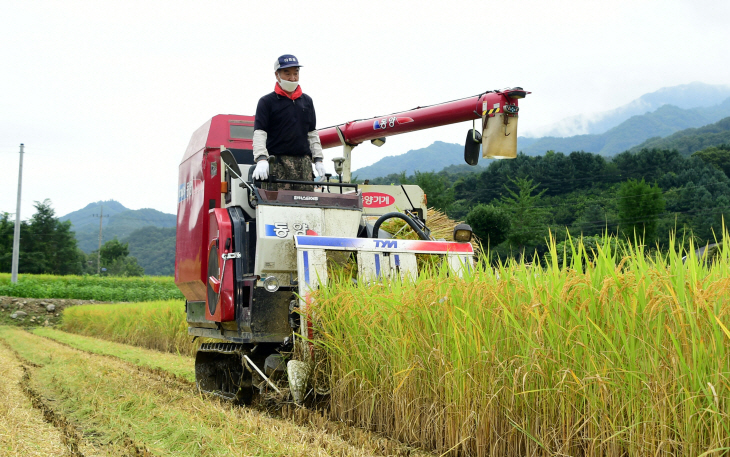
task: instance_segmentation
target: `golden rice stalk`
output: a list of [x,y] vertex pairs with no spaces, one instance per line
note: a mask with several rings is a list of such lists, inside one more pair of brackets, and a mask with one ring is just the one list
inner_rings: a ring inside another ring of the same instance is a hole
[[[455,227],[464,221],[451,220],[445,213],[433,208],[428,208],[427,213],[427,226],[431,231],[433,238],[437,240],[443,239],[447,241],[453,241],[453,231]],[[400,219],[390,219],[383,224],[382,228],[392,234],[399,239],[418,239],[418,235],[413,230],[410,226]],[[480,248],[480,240],[474,234],[471,242],[475,252],[478,253]]]
[[[446,214],[433,208],[428,208],[427,217],[427,227],[431,230],[431,234],[434,239],[439,240],[453,241],[453,231],[456,225],[464,222],[450,219]],[[328,252],[328,274],[330,278],[357,278],[357,269],[355,256],[350,256],[346,259],[342,257],[332,258]],[[381,229],[388,232],[396,239],[415,240],[419,239],[418,235],[413,230],[404,220],[394,218],[389,220],[382,224]],[[480,251],[480,239],[474,235],[471,242],[476,256]],[[425,256],[419,256],[419,261],[426,262]]]

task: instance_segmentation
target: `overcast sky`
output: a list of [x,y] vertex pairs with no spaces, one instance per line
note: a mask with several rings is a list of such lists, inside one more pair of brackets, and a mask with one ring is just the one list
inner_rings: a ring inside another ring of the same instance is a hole
[[[0,211],[15,213],[19,143],[26,143],[21,214],[25,220],[33,214],[33,202],[50,198],[59,216],[97,200],[115,199],[131,209],[150,208],[176,213],[177,169],[192,132],[216,113],[254,114],[258,98],[274,89],[273,62],[280,54],[294,53],[303,65],[300,83],[316,104],[318,128],[473,95],[488,89],[521,86],[534,93],[521,102],[519,130],[522,135],[571,115],[609,110],[659,88],[698,81],[714,84],[730,84],[730,1],[652,1],[398,1],[203,1],[3,1],[0,23]],[[368,165],[387,155],[396,155],[440,141],[461,143],[470,123],[391,137],[381,149],[365,143],[353,151],[354,168]],[[341,154],[340,148],[326,151],[327,159]]]

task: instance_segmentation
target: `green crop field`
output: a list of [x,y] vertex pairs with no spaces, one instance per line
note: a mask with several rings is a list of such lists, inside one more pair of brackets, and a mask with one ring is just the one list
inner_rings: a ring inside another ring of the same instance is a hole
[[[630,246],[617,252],[613,242],[606,240],[589,253],[577,242],[569,256],[559,255],[553,242],[547,268],[516,261],[494,268],[481,264],[464,278],[449,277],[445,271],[430,271],[412,284],[394,283],[370,285],[335,280],[317,292],[312,310],[319,378],[330,384],[329,409],[331,418],[388,435],[403,442],[439,452],[473,456],[492,455],[726,455],[730,448],[730,249],[722,247],[710,263],[672,246],[669,254],[648,254],[643,247]],[[187,334],[182,300],[124,305],[87,305],[66,309],[62,328],[75,332],[188,355],[195,351]],[[571,264],[557,261],[569,257]]]
[[11,275],[6,273],[0,273],[0,295],[16,297],[72,299],[123,302],[135,302],[157,300],[182,299],[183,297],[175,285],[173,277],[113,277],[37,275],[23,274],[19,275],[17,284],[11,284]]

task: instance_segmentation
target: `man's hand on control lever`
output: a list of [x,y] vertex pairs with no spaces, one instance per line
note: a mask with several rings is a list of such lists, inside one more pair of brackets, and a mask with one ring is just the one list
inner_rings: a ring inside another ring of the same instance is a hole
[[268,179],[269,175],[269,165],[267,160],[261,160],[257,162],[256,167],[252,175],[253,179],[262,181]]
[[325,169],[322,161],[318,161],[314,163],[316,172],[319,178],[324,178],[325,173]]

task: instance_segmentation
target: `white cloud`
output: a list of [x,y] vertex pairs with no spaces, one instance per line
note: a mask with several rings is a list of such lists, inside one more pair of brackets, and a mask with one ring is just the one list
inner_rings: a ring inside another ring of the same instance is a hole
[[[175,213],[177,167],[193,130],[218,113],[254,114],[257,98],[273,89],[273,61],[279,54],[294,53],[304,65],[301,86],[314,98],[320,127],[476,94],[484,90],[519,85],[534,93],[522,102],[520,126],[522,134],[575,114],[599,112],[615,108],[657,88],[696,81],[726,84],[730,79],[730,65],[725,54],[730,32],[718,18],[727,16],[726,2],[648,1],[643,2],[527,1],[510,3],[477,1],[450,3],[432,1],[374,2],[171,2],[5,1],[0,19],[0,88],[0,211],[15,211],[18,143],[27,143],[22,215],[32,215],[32,201],[51,198],[59,216],[93,201],[114,198],[131,208],[149,207]],[[364,166],[383,157],[426,146],[436,140],[461,143],[468,125],[456,125],[390,138],[382,149],[363,144],[354,150],[354,166]]]

